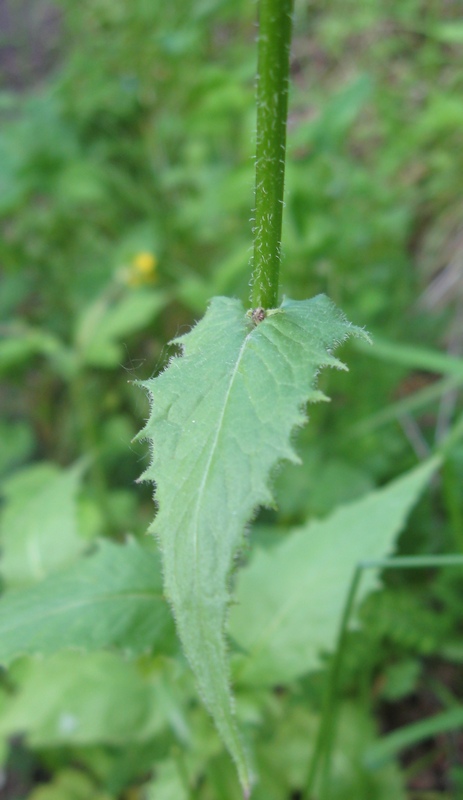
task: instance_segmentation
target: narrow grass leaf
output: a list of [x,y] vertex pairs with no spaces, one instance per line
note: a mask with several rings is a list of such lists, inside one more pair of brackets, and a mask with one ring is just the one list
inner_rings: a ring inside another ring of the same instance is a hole
[[403,750],[427,739],[455,731],[461,732],[463,724],[463,707],[459,706],[444,711],[429,718],[405,726],[389,734],[368,747],[364,755],[364,764],[371,769],[377,769],[387,762],[396,758]]
[[412,345],[386,341],[375,337],[375,347],[371,351],[358,341],[357,348],[366,352],[374,358],[412,369],[421,369],[432,373],[453,376],[459,380],[463,379],[463,362],[460,358],[437,351],[430,350]]
[[322,366],[344,367],[330,352],[351,333],[362,336],[363,332],[351,325],[326,297],[320,296],[308,301],[287,301],[254,326],[239,301],[220,297],[213,300],[203,320],[187,335],[175,340],[182,350],[182,357],[174,357],[164,373],[143,384],[151,396],[151,416],[141,435],[152,442],[153,460],[142,478],[155,482],[159,510],[152,529],[159,540],[163,558],[165,589],[175,614],[180,639],[197,679],[200,693],[237,765],[243,787],[248,791],[251,777],[246,755],[236,724],[229,684],[229,670],[224,631],[227,607],[230,599],[229,580],[235,556],[242,542],[245,526],[259,505],[273,502],[267,479],[271,470],[280,459],[297,460],[290,442],[292,429],[306,421],[302,408],[307,401],[322,399],[313,382]]
[[463,375],[459,378],[451,376],[434,381],[429,385],[400,400],[392,403],[356,424],[348,433],[349,438],[365,435],[381,426],[399,419],[407,415],[419,412],[428,405],[439,400],[447,393],[459,388],[463,382]]

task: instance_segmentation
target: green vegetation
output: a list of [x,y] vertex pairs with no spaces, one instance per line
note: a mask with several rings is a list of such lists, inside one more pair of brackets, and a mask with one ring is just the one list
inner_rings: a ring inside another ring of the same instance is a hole
[[[463,557],[462,428],[461,232],[462,26],[456,6],[427,1],[296,3],[291,64],[280,292],[291,298],[260,320],[249,315],[251,266],[255,266],[252,306],[275,307],[280,221],[273,216],[273,244],[264,231],[271,207],[257,195],[257,224],[249,221],[254,203],[256,8],[243,0],[194,0],[187,10],[184,2],[63,0],[54,8],[60,35],[34,77],[18,34],[15,81],[6,67],[0,98],[1,403],[0,614],[0,742],[5,800],[238,800],[244,788],[254,779],[252,800],[424,800],[434,795],[449,800],[462,791],[461,738]],[[156,538],[145,535],[153,516],[152,485],[136,482],[141,474],[157,484]],[[352,371],[321,370],[323,366],[341,366],[330,351],[352,332],[357,336],[336,352]],[[142,382],[153,397],[152,411],[135,383]],[[135,435],[141,428],[154,445],[151,466],[148,444]],[[370,329],[375,345],[366,346],[361,329]],[[282,126],[272,146],[282,147]],[[252,258],[254,224],[258,243]]]

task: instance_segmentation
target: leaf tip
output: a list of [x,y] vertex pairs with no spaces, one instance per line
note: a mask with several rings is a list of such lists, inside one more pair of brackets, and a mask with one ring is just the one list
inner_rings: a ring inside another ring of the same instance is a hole
[[371,336],[365,328],[357,326],[351,325],[352,330],[349,331],[355,338],[363,340],[366,344],[373,345],[373,340]]
[[247,764],[244,769],[238,769],[239,779],[243,795],[244,800],[248,800],[251,796],[252,790],[256,780],[254,775]]
[[[309,403],[324,402],[331,402],[331,400],[322,390],[314,389],[309,399]],[[298,463],[301,463],[301,460],[299,459]]]

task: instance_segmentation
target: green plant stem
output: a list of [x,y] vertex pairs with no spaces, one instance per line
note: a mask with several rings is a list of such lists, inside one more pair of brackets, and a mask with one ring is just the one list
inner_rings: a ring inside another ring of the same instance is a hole
[[113,534],[117,528],[113,522],[105,474],[100,459],[97,426],[89,396],[89,388],[82,372],[78,372],[71,381],[70,390],[79,426],[79,433],[85,453],[91,456],[90,469],[91,480],[95,498],[101,514],[106,533]]
[[451,451],[454,446],[463,436],[463,414],[461,414],[450,430],[437,447],[435,453],[445,456]]
[[[336,722],[335,703],[339,677],[349,622],[363,570],[363,565],[357,565],[348,592],[340,625],[335,653],[327,678],[322,708],[322,719],[313,756],[311,761],[304,798],[310,800],[317,775],[320,762],[323,756],[323,776],[322,781],[326,789],[329,778],[328,772],[330,764],[330,755],[334,738],[334,730]],[[323,790],[320,797],[324,797]]]
[[292,24],[293,0],[260,0],[258,54],[256,170],[253,271],[251,300],[253,307],[273,308],[277,305],[280,259],[285,165],[289,64]]
[[311,761],[305,791],[302,796],[303,800],[312,800],[315,783],[321,762],[321,790],[319,795],[321,800],[329,800],[329,786],[331,763],[331,756],[335,742],[337,715],[337,709],[336,702],[343,658],[346,644],[348,629],[363,571],[367,569],[414,569],[463,566],[463,556],[459,554],[447,554],[439,556],[403,556],[367,561],[358,564],[354,572],[346,599],[338,635],[335,653],[328,673],[322,709],[322,718],[313,755]]
[[454,539],[455,545],[459,551],[463,553],[463,520],[462,505],[461,482],[454,462],[449,456],[444,463],[442,469],[442,492],[448,517],[450,529]]

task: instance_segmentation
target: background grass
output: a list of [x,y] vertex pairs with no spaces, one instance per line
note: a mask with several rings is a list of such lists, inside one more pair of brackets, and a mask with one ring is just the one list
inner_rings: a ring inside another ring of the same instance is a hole
[[[63,469],[81,458],[85,469],[74,512],[85,543],[97,536],[143,538],[153,511],[149,488],[133,484],[146,463],[146,447],[131,441],[147,414],[146,402],[130,381],[154,374],[167,359],[166,342],[201,316],[213,294],[249,298],[254,135],[255,7],[243,0],[174,0],[15,2],[3,6],[5,34],[0,43],[0,257],[2,265],[0,323],[2,526],[6,538],[14,505],[21,506],[49,463]],[[462,328],[463,25],[458,2],[426,0],[300,2],[296,3],[281,292],[298,300],[324,291],[378,342],[377,348],[350,351],[351,375],[322,376],[334,401],[311,410],[311,423],[297,444],[305,466],[288,468],[275,478],[279,510],[262,512],[260,522],[282,527],[320,516],[396,476],[432,451],[449,430],[460,407]],[[461,692],[461,625],[462,581],[457,570],[386,574],[382,591],[372,594],[361,608],[362,626],[351,635],[343,677],[344,706],[340,738],[348,740],[353,726],[366,743],[375,728],[386,731],[454,705]],[[3,738],[4,798],[182,798],[175,736],[114,744],[95,734],[86,745],[32,744]],[[268,767],[267,797],[290,798],[281,774],[301,770],[317,707],[320,675],[311,674],[282,694],[269,695],[259,713],[274,737],[261,745]],[[436,736],[404,756],[400,768],[376,783],[361,771],[344,792],[374,800],[402,786],[406,798],[451,797],[463,786],[460,733]],[[463,551],[462,446],[456,444],[441,475],[414,514],[398,548],[408,555]],[[229,766],[198,707],[189,699],[188,734],[202,753],[209,752],[207,779],[197,789],[200,798],[235,797]],[[21,684],[22,665],[2,682],[5,698]],[[286,749],[286,755],[272,780],[272,762]],[[453,356],[453,366],[434,360],[437,352]]]

